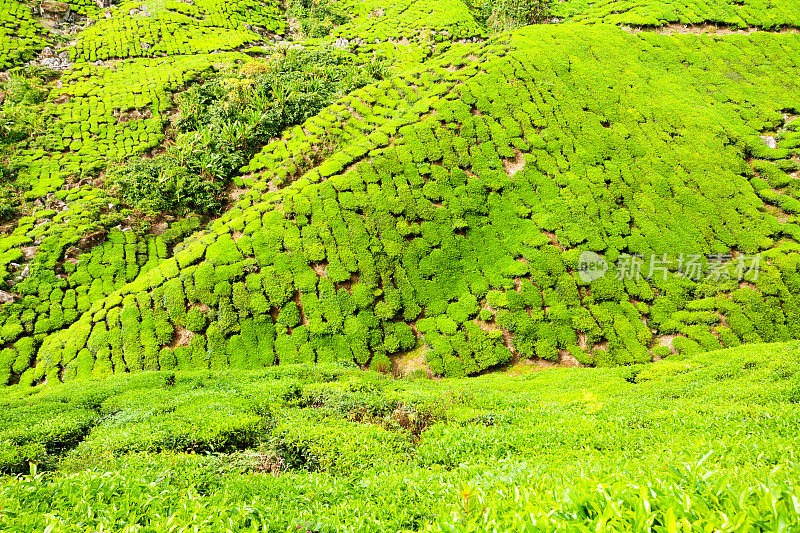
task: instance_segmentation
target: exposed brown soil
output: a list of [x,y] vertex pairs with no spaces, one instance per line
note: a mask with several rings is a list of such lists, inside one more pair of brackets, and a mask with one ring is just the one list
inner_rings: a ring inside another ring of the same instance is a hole
[[184,328],[180,326],[175,326],[173,337],[170,347],[173,349],[180,346],[189,346],[191,341],[195,334],[189,330]]
[[192,309],[196,309],[202,312],[207,314],[211,311],[208,305],[207,305],[203,303],[195,303],[189,308]]
[[515,148],[515,159],[503,159],[503,165],[508,176],[513,179],[515,174],[523,169],[525,165],[524,157],[521,151]]
[[559,356],[559,365],[565,367],[580,367],[582,366],[578,360],[571,354],[565,349],[558,350]]
[[[676,23],[658,27],[641,27],[619,26],[624,30],[632,34],[636,34],[644,32],[662,34],[662,35],[685,34],[702,35],[700,34],[723,35],[742,34],[746,35],[756,32],[767,31],[757,27],[740,28],[729,26],[709,24],[687,25]],[[776,31],[771,31],[771,33],[797,33],[799,29],[786,27]]]
[[323,261],[323,262],[311,264],[313,269],[320,278],[327,278],[327,273],[326,269],[328,265],[328,261]]
[[111,114],[116,118],[118,123],[125,123],[133,120],[137,120],[150,119],[152,116],[152,111],[148,108],[141,110],[135,109],[127,111],[122,111],[116,108]]
[[392,375],[399,377],[405,377],[417,370],[424,370],[430,377],[432,374],[425,364],[425,354],[430,349],[423,345],[419,348],[400,357],[392,358]]
[[547,236],[551,243],[559,249],[563,251],[564,247],[559,243],[557,237],[554,233],[550,232],[543,232],[544,235]]
[[154,235],[160,235],[164,233],[168,227],[168,223],[164,221],[160,221],[151,225],[150,229],[150,233]]
[[664,346],[669,348],[672,355],[678,352],[673,346],[673,342],[677,335],[664,335],[659,337],[657,343],[658,346]]

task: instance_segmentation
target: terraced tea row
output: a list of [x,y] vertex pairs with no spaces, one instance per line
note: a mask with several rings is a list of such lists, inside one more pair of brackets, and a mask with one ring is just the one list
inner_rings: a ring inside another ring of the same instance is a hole
[[755,0],[610,0],[599,2],[593,2],[586,0],[570,0],[566,2],[555,2],[552,8],[554,16],[559,19],[566,19],[586,23],[607,23],[618,25],[649,27],[657,27],[669,24],[696,25],[712,24],[724,27],[743,28],[754,27],[769,30],[776,30],[787,27],[800,28],[800,6],[790,0],[773,1]]
[[189,3],[171,0],[166,2],[149,2],[130,1],[112,9],[110,18],[102,19],[81,33],[71,52],[73,60],[78,62],[125,58],[170,56],[209,53],[213,51],[229,51],[263,40],[257,30],[265,35],[283,33],[286,24],[276,3],[245,0],[231,3],[208,0]]

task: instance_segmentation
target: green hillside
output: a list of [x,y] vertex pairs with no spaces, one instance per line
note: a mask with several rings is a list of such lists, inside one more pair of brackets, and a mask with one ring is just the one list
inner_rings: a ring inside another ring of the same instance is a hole
[[796,0],[393,0],[74,0],[69,2],[0,0],[0,532],[33,532],[648,531],[794,531],[800,529],[797,450],[800,352],[800,3]]
[[[127,158],[162,142],[170,92],[222,59],[236,62],[238,52],[127,60],[97,78],[92,65],[65,75],[70,81],[48,97],[65,100],[49,133],[29,140],[17,182],[31,181],[29,197],[40,192],[61,210],[43,208],[21,219],[2,244],[8,264],[25,262],[23,245],[38,246],[14,290],[20,297],[4,307],[2,367],[7,381],[33,383],[125,371],[269,366],[278,363],[350,361],[387,370],[395,357],[419,349],[433,374],[462,377],[521,357],[599,366],[631,363],[752,342],[789,340],[798,332],[797,156],[798,136],[790,119],[798,107],[797,70],[800,42],[796,34],[757,32],[737,36],[631,34],[615,27],[566,23],[529,26],[476,43],[454,43],[419,66],[399,68],[337,100],[316,114],[258,150],[243,125],[239,140],[254,157],[212,160],[203,153],[188,171],[232,176],[229,206],[210,224],[186,217],[132,229],[131,212],[115,208],[114,189],[69,185],[71,165],[85,175],[114,157]],[[213,117],[231,110],[194,106],[204,123],[172,140],[181,158],[194,157],[205,138],[221,135],[208,148],[221,152],[229,124]],[[280,59],[256,59],[223,74],[221,93],[248,100],[260,86],[259,77]],[[600,253],[612,266],[606,276],[587,283],[576,272],[581,252]],[[631,276],[622,263],[633,253],[643,256],[642,277]],[[691,278],[678,262],[692,255],[703,271]],[[55,143],[64,150],[59,159],[31,146]],[[119,121],[120,112],[142,117]],[[775,138],[773,149],[761,137]],[[713,264],[727,254],[727,265]]]

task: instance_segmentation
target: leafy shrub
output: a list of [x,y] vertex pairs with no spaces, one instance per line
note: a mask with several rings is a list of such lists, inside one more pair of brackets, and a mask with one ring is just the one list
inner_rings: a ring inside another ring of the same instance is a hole
[[497,32],[516,28],[530,24],[543,23],[550,15],[553,0],[473,0],[473,5],[477,12],[477,19],[485,24],[490,31]]
[[179,131],[178,145],[204,152],[210,150],[219,160],[219,166],[228,172],[243,165],[253,153],[288,126],[302,122],[341,96],[382,78],[384,74],[377,63],[368,63],[367,68],[352,54],[331,48],[312,49],[291,49],[283,53],[276,53],[267,61],[259,60],[244,65],[236,75],[222,74],[190,89],[179,97],[181,117],[175,128]]
[[300,32],[303,37],[314,38],[327,36],[334,27],[347,22],[350,18],[345,10],[338,3],[322,0],[290,0],[287,4],[287,15],[298,18]]
[[117,192],[120,198],[128,205],[146,213],[157,213],[162,212],[182,214],[189,212],[209,214],[220,210],[223,187],[221,182],[202,176],[179,162],[177,158],[170,154],[161,154],[151,159],[134,160],[112,169],[107,176],[106,184]]

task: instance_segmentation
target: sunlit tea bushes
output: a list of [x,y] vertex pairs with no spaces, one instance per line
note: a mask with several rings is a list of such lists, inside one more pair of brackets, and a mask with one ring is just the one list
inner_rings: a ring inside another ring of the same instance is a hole
[[35,198],[53,192],[64,184],[68,176],[92,176],[101,170],[108,160],[118,160],[153,149],[164,140],[164,122],[168,120],[168,112],[173,107],[172,94],[200,73],[209,70],[214,63],[230,63],[245,56],[238,54],[213,54],[159,59],[136,59],[110,66],[85,65],[62,77],[63,88],[52,92],[46,110],[49,126],[45,135],[20,152],[15,161],[21,166],[19,184],[29,186],[28,197]]
[[0,5],[0,71],[21,65],[32,58],[48,44],[48,36],[46,31],[35,19],[29,6],[16,0],[1,0]]
[[254,29],[271,34],[283,33],[285,23],[280,16],[280,9],[275,3],[252,0],[243,0],[235,2],[224,2],[213,0],[200,0],[190,3],[171,0],[161,3],[144,4],[136,1],[126,2],[112,8],[112,17],[102,20],[82,32],[71,52],[73,60],[90,62],[119,58],[156,57],[194,54],[233,50],[248,44],[260,42],[262,38]]
[[[200,227],[197,218],[188,218],[175,224],[158,236],[139,236],[129,229],[122,231],[112,226],[120,220],[100,214],[108,201],[108,197],[87,191],[71,193],[71,209],[59,213],[43,214],[37,227],[23,218],[17,230],[0,242],[7,264],[4,275],[20,298],[0,308],[1,333],[8,359],[14,353],[13,361],[2,361],[0,379],[7,381],[32,360],[32,351],[48,332],[60,329],[75,322],[79,316],[90,308],[91,303],[112,293],[168,256],[172,246],[184,236]],[[119,331],[112,328],[108,333],[97,330],[86,341],[91,351],[81,352],[82,369],[91,374],[96,343],[116,342]],[[107,357],[112,351],[103,353],[97,371],[102,374],[114,368]],[[157,340],[169,342],[161,327]],[[84,238],[86,231],[93,231],[93,240]],[[44,375],[36,377],[30,372],[26,379],[44,379]]]
[[[598,366],[631,364],[749,342],[789,340],[797,329],[798,190],[794,175],[799,142],[793,125],[797,36],[759,32],[737,36],[666,36],[569,23],[525,28],[479,43],[497,29],[462,3],[346,4],[347,17],[294,5],[322,26],[305,28],[306,51],[262,42],[287,30],[276,3],[203,1],[113,5],[98,21],[79,34],[70,49],[75,64],[51,93],[41,113],[53,126],[20,144],[12,159],[26,214],[0,243],[0,269],[13,301],[3,305],[1,381],[33,383],[148,369],[251,367],[298,362],[346,361],[388,371],[398,355],[414,352],[437,375],[468,376],[521,357]],[[708,5],[695,21],[680,6],[664,5],[657,22],[636,21],[644,6],[623,10],[560,2],[551,16],[640,26],[702,22],[768,28],[793,25],[790,9],[779,5],[769,19],[755,6]],[[170,236],[133,232],[131,216],[217,212],[230,209],[201,233],[198,220],[166,224]],[[612,268],[600,279],[584,282],[576,272],[582,251],[601,253]],[[634,253],[643,256],[642,271],[658,267],[650,259],[670,255],[662,275],[629,277],[620,262]],[[761,253],[758,277],[737,279],[736,261]],[[698,255],[703,279],[686,279],[679,257]],[[167,150],[142,163],[130,160],[168,142]],[[719,270],[710,258],[731,253],[732,264]],[[742,22],[730,22],[728,9],[735,9]]]
[[664,0],[654,1],[646,0],[630,2],[615,1],[594,3],[583,0],[570,0],[566,2],[554,2],[552,6],[553,16],[563,19],[565,18],[585,23],[601,23],[621,24],[633,26],[661,26],[673,23],[692,25],[715,24],[724,27],[740,28],[755,27],[767,29],[775,29],[800,26],[800,10],[792,1],[782,1],[767,3],[756,0]]
[[484,31],[469,11],[469,6],[460,0],[448,0],[444,2],[424,2],[417,0],[403,0],[399,2],[386,2],[382,0],[373,0],[366,2],[345,2],[345,8],[353,18],[349,23],[333,30],[332,35],[349,39],[357,39],[367,44],[378,44],[389,40],[412,39],[423,39],[432,43],[483,36]]

